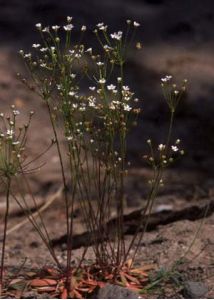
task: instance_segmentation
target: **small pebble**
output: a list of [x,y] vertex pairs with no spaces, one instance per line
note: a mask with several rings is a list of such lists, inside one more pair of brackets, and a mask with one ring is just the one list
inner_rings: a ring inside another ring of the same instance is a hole
[[201,282],[187,281],[184,286],[184,291],[183,289],[184,295],[184,296],[189,298],[192,299],[204,298],[205,294],[208,292],[208,288]]

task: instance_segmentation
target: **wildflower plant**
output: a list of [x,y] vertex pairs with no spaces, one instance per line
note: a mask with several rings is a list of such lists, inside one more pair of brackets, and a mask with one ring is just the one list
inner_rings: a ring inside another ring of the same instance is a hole
[[[20,113],[13,104],[10,109],[10,113],[8,114],[0,113],[0,179],[1,185],[6,197],[6,208],[4,218],[4,227],[2,236],[2,248],[0,272],[0,293],[1,295],[4,288],[4,267],[5,249],[7,234],[8,221],[10,205],[11,200],[15,200],[30,222],[38,233],[52,256],[58,267],[60,267],[60,264],[51,245],[50,238],[46,228],[44,220],[39,210],[36,199],[31,190],[27,175],[38,171],[43,164],[36,166],[33,165],[40,157],[48,151],[53,144],[52,140],[50,144],[42,153],[33,158],[29,158],[26,148],[29,132],[29,130],[34,112],[30,112],[26,123],[20,126],[20,121],[18,120]],[[28,200],[32,200],[34,206],[33,208],[37,210],[37,218],[35,218]]]
[[25,148],[27,139],[27,135],[33,112],[29,114],[28,122],[20,128],[17,123],[17,119],[20,113],[15,107],[16,106],[12,105],[10,115],[4,115],[4,113],[0,113],[0,180],[2,188],[5,193],[6,201],[6,208],[4,218],[4,225],[2,241],[1,265],[0,268],[0,294],[1,294],[3,287],[4,264],[5,250],[7,231],[8,220],[10,204],[11,192],[11,186],[13,182],[20,174],[23,174],[28,171],[28,164],[25,163],[26,159]]
[[[124,180],[128,172],[127,149],[127,135],[133,122],[141,111],[138,105],[139,101],[126,82],[124,66],[126,62],[129,48],[132,44],[136,29],[141,25],[128,19],[126,32],[119,31],[112,33],[104,23],[97,24],[94,33],[99,46],[94,49],[83,44],[84,32],[88,29],[83,25],[80,29],[80,39],[76,44],[73,40],[72,33],[74,27],[71,17],[67,17],[67,23],[63,26],[44,27],[39,23],[35,25],[41,35],[41,42],[32,45],[34,53],[24,53],[23,49],[19,52],[25,60],[33,81],[33,87],[24,79],[23,81],[32,89],[40,95],[46,105],[53,131],[60,162],[64,192],[67,232],[67,258],[66,271],[67,291],[71,290],[71,278],[73,273],[71,266],[73,235],[73,226],[74,204],[79,203],[87,228],[91,233],[92,238],[91,242],[96,258],[96,265],[101,269],[104,279],[106,273],[111,275],[111,280],[118,280],[121,270],[127,269],[127,261],[136,242],[137,246],[128,264],[128,268],[130,269],[148,223],[148,219],[152,209],[157,192],[162,181],[162,173],[164,168],[175,159],[174,154],[183,153],[180,149],[178,139],[174,145],[170,146],[171,134],[175,111],[181,96],[181,92],[185,87],[185,82],[180,92],[175,85],[171,85],[171,76],[162,79],[162,85],[166,101],[169,107],[171,116],[169,130],[166,143],[158,146],[158,152],[154,153],[152,142],[148,141],[151,154],[145,157],[154,170],[154,176],[151,182],[151,189],[145,206],[142,210],[142,218],[139,227],[129,245],[125,242],[124,227]],[[116,226],[109,233],[108,222],[112,217],[112,211],[116,211]],[[87,91],[82,84],[83,80],[89,85]],[[141,43],[137,42],[136,48],[141,49]],[[62,134],[64,143],[60,143]]]
[[143,158],[152,169],[153,171],[153,178],[149,181],[150,189],[145,206],[142,210],[142,218],[138,229],[134,235],[127,252],[131,251],[132,247],[136,244],[136,248],[132,257],[133,261],[139,248],[141,242],[146,231],[148,224],[150,215],[155,202],[155,199],[160,187],[164,185],[163,178],[163,172],[165,168],[169,166],[177,160],[180,156],[184,155],[184,150],[180,146],[181,141],[178,139],[175,140],[174,144],[170,145],[172,137],[172,131],[176,109],[181,99],[183,94],[186,90],[187,80],[183,80],[180,88],[174,83],[171,75],[167,75],[161,79],[161,86],[163,91],[164,99],[169,109],[169,125],[168,132],[166,136],[166,140],[164,144],[162,143],[155,147],[151,139],[148,139],[147,142],[150,152],[148,155],[144,155]]

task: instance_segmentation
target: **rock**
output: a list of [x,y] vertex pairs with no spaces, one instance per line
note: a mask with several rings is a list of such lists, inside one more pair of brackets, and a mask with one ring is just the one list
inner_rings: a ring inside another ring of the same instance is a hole
[[37,295],[38,295],[36,292],[32,291],[28,291],[26,292],[25,292],[23,296],[22,297],[22,298],[27,299],[37,299]]
[[96,298],[99,299],[134,299],[139,298],[139,295],[136,293],[126,288],[121,287],[116,285],[108,284],[103,288],[102,288],[99,290]]
[[47,293],[42,293],[37,295],[37,299],[52,299],[52,298],[51,294]]
[[46,293],[42,293],[40,294],[35,291],[27,291],[27,293],[26,291],[22,297],[24,299],[50,299],[52,298],[51,294]]
[[192,299],[204,298],[205,294],[208,292],[208,288],[201,282],[187,281],[184,286],[184,291],[183,289],[184,295],[184,296],[189,298]]

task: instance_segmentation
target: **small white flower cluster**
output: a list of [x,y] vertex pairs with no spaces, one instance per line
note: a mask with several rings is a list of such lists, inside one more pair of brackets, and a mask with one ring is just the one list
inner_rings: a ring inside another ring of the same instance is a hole
[[123,100],[126,102],[128,102],[132,100],[134,93],[131,92],[129,87],[127,86],[122,86],[122,90]]
[[65,31],[70,31],[75,27],[71,24],[68,24],[64,26],[63,27]]
[[182,94],[186,89],[187,79],[183,80],[182,86],[179,88],[176,87],[178,86],[174,83],[172,83],[172,75],[166,75],[165,77],[161,78],[161,85],[163,89],[163,91],[164,97],[170,109],[170,111],[174,113],[175,110],[177,106],[178,105]]
[[140,25],[141,24],[135,21],[133,23],[134,27],[139,27]]
[[[171,151],[176,153],[177,152],[179,151],[179,147],[178,146],[180,143],[180,139],[177,139],[175,143],[175,145],[171,145]],[[165,148],[167,147],[166,146],[165,144],[160,144],[158,145],[158,149],[161,153],[162,152],[166,149],[166,150],[169,150]]]
[[170,82],[172,80],[172,76],[170,75],[166,75],[165,77],[161,78],[161,81],[164,83]]
[[11,112],[9,116],[5,116],[4,113],[0,113],[0,176],[12,176],[16,174],[20,170],[20,166],[25,148],[26,140],[26,135],[31,119],[33,112],[30,113],[28,123],[21,127],[18,127],[17,122],[17,117],[20,113],[13,104],[11,107]]
[[178,139],[176,140],[174,145],[169,146],[165,144],[159,144],[157,148],[157,149],[159,153],[158,155],[155,150],[153,148],[152,142],[149,138],[147,141],[151,151],[151,155],[150,156],[146,155],[143,158],[151,165],[155,168],[162,168],[167,166],[171,163],[174,162],[175,158],[177,159],[178,158],[178,154],[183,155],[184,155],[184,150],[180,150],[178,146],[180,143],[180,139]]
[[[67,23],[69,24],[64,25],[63,28],[64,30],[69,32],[70,31],[74,28],[74,25],[72,24],[70,24],[72,20],[72,17],[68,16],[67,19]],[[49,27],[45,27],[43,28],[41,23],[38,23],[35,25],[38,30],[44,33],[48,33],[50,32],[50,28]],[[56,32],[60,29],[60,26],[58,25],[54,25],[50,27]],[[82,26],[81,30],[84,31],[86,30],[86,26]]]
[[102,22],[103,23],[99,23],[95,26],[99,29],[98,30],[102,31],[106,31],[108,26],[106,25]]
[[113,100],[110,104],[109,106],[110,110],[118,110],[118,111],[122,109],[123,109],[123,110],[128,112],[132,110],[131,106],[125,103],[115,100]]
[[[107,32],[108,27],[102,22],[97,24],[95,32],[102,45],[101,53],[95,55],[96,52],[90,47],[86,47],[80,43],[73,44],[72,39],[68,38],[74,27],[72,17],[67,17],[67,24],[62,26],[54,25],[49,27],[45,27],[40,23],[36,24],[36,28],[40,31],[43,36],[45,42],[35,43],[32,46],[36,54],[20,52],[27,62],[32,72],[42,85],[42,93],[44,100],[49,99],[54,95],[56,101],[52,107],[54,114],[62,113],[66,124],[65,137],[68,142],[74,145],[77,141],[81,143],[85,133],[90,144],[96,143],[102,137],[102,130],[107,132],[115,127],[116,132],[120,128],[126,129],[128,126],[129,112],[133,113],[139,113],[140,109],[135,109],[131,102],[138,102],[138,99],[133,99],[134,93],[131,92],[129,87],[124,83],[124,79],[122,75],[116,78],[116,83],[111,82],[109,73],[114,70],[113,66],[124,64],[126,59],[125,54],[127,48],[123,43],[123,37],[126,35],[121,31],[110,33]],[[82,93],[80,87],[80,69],[76,67],[78,65],[92,82],[87,93]],[[66,39],[59,38],[59,31],[66,35]],[[131,23],[135,28],[141,25],[135,21]],[[81,33],[87,30],[84,24],[81,28]],[[45,72],[40,72],[41,68],[45,68]],[[76,69],[78,73],[72,73]],[[47,36],[42,34],[47,32]],[[78,123],[82,120],[83,124]],[[64,46],[64,40],[67,40]],[[117,158],[118,161],[123,158]],[[93,68],[89,68],[93,64]],[[91,119],[88,121],[89,115]],[[72,119],[72,127],[70,123]]]
[[[96,93],[102,97],[103,93],[110,92],[112,100],[109,103],[109,108],[110,110],[114,110],[119,112],[121,111],[130,112],[133,108],[128,104],[133,98],[134,93],[131,92],[129,87],[124,85],[125,86],[118,86],[118,87],[112,83],[105,85],[106,83],[106,79],[104,78],[100,78],[97,83],[101,85],[100,89],[95,87],[97,86],[91,86],[90,85],[89,90],[93,92],[93,94]],[[88,101],[89,107],[93,107],[94,109],[98,109],[99,107],[98,102],[100,101],[93,96],[88,96]],[[138,102],[138,98],[134,99],[134,102]],[[122,78],[118,78],[118,82],[120,82]]]
[[118,32],[113,33],[110,35],[112,39],[114,39],[118,41],[120,41],[122,39],[123,33],[122,31],[118,31]]
[[56,33],[60,28],[61,27],[57,25],[53,25],[52,28]]

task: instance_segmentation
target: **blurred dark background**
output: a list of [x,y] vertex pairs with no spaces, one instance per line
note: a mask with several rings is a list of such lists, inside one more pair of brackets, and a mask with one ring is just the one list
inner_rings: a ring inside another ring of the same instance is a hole
[[[64,24],[67,15],[74,17],[74,23],[87,25],[88,29],[93,29],[96,24],[102,21],[109,25],[111,31],[117,31],[124,27],[126,19],[132,19],[141,23],[138,38],[143,43],[143,51],[130,53],[127,69],[127,83],[135,90],[138,97],[143,100],[142,105],[143,113],[139,121],[138,129],[134,131],[129,143],[130,154],[136,166],[142,164],[140,158],[146,151],[144,140],[151,138],[158,142],[162,142],[168,126],[168,112],[161,93],[160,78],[167,74],[172,74],[177,81],[187,78],[189,82],[187,94],[180,105],[177,114],[173,137],[182,139],[182,146],[186,152],[185,156],[176,166],[182,169],[188,169],[200,171],[212,175],[214,174],[214,159],[213,155],[214,145],[214,30],[214,1],[210,0],[88,0],[0,0],[0,48],[5,49],[10,49],[10,53],[15,54],[19,48],[30,49],[32,43],[37,41],[38,36],[34,25],[39,22],[45,25]],[[8,68],[12,67],[13,61],[6,62]],[[0,79],[4,77],[4,71],[0,70]],[[0,68],[5,67],[5,62],[1,60]],[[90,44],[91,35],[87,34],[87,39]]]

